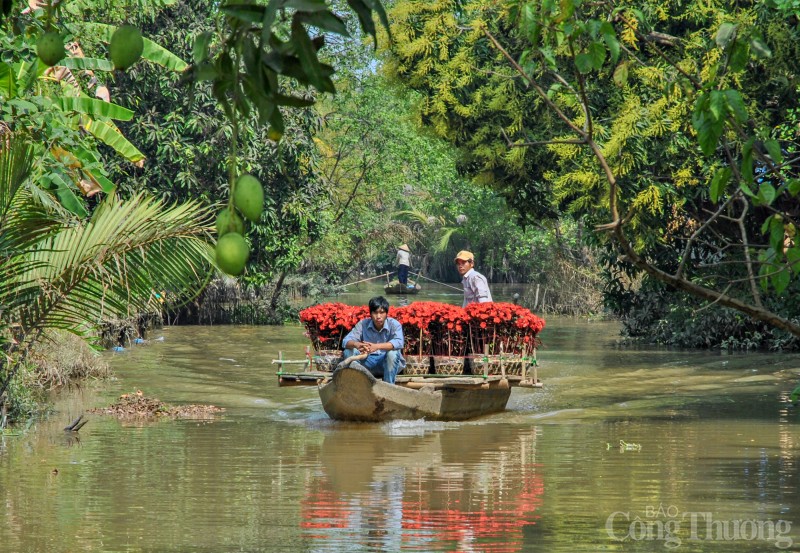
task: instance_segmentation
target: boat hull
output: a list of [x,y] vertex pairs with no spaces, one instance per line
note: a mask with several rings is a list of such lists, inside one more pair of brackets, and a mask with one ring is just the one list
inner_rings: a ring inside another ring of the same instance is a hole
[[354,363],[350,366],[337,369],[329,380],[319,386],[319,393],[323,408],[332,419],[345,421],[380,422],[391,420],[414,420],[419,419],[449,421],[465,420],[505,410],[511,391],[507,382],[492,386],[468,388],[423,386],[417,389],[389,384],[375,378],[371,373],[358,363]]
[[420,291],[420,286],[412,281],[409,281],[409,285],[402,285],[396,280],[384,285],[384,290],[386,294],[397,294],[401,295],[416,294]]

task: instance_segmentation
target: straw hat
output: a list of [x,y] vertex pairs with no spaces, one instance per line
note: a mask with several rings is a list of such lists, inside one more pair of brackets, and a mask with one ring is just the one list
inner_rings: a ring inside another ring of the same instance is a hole
[[472,261],[474,262],[474,255],[469,251],[463,250],[459,252],[455,258],[455,260]]
[[410,252],[410,250],[407,244],[404,244],[399,247],[400,250],[403,250],[407,252]]

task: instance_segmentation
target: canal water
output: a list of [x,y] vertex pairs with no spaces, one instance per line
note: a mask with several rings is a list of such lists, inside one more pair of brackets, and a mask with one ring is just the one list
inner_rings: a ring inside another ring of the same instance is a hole
[[[543,390],[514,389],[507,412],[461,423],[404,421],[381,424],[357,424],[332,421],[324,414],[315,388],[278,388],[274,358],[301,358],[306,344],[301,327],[168,327],[149,336],[147,343],[107,356],[116,376],[111,382],[92,383],[56,397],[54,416],[17,435],[0,435],[0,552],[363,552],[792,551],[800,550],[798,410],[787,401],[800,376],[799,355],[759,354],[743,355],[618,347],[616,323],[548,317],[539,356]],[[226,410],[211,420],[120,421],[108,416],[88,414],[89,423],[74,436],[61,429],[89,408],[105,406],[136,390],[171,404],[214,404]],[[376,290],[365,288],[338,299],[352,304],[366,301]],[[458,302],[459,293],[441,287],[437,300]],[[498,289],[496,300],[509,300],[511,292]]]

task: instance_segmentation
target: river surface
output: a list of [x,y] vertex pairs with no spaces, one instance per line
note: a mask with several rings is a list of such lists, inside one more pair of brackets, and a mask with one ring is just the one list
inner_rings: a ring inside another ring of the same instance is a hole
[[[543,390],[514,389],[507,412],[460,423],[406,421],[381,424],[357,424],[332,421],[323,413],[315,387],[278,388],[274,358],[301,358],[306,344],[301,327],[170,327],[152,333],[145,344],[106,355],[117,376],[112,381],[90,384],[57,397],[54,416],[17,435],[0,435],[0,552],[391,552],[800,551],[799,411],[787,402],[800,374],[799,355],[761,354],[742,355],[617,347],[617,324],[548,317],[539,356]],[[74,436],[61,429],[89,408],[103,407],[136,390],[171,404],[214,404],[226,410],[214,419],[123,422],[109,416],[89,414],[89,423]],[[366,287],[338,300],[356,304],[376,291]],[[458,302],[459,293],[441,288],[438,300]],[[508,301],[511,291],[498,288],[495,299]]]

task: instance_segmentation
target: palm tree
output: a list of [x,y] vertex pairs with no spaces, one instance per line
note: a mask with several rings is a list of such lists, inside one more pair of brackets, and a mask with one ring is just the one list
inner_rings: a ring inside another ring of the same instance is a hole
[[[431,215],[420,209],[411,209],[395,212],[396,217],[407,222],[408,231],[413,237],[412,242],[418,244],[421,250],[425,252],[419,268],[420,272],[432,272],[436,274],[443,274],[447,269],[446,257],[438,254],[444,254],[450,248],[455,236],[463,232],[459,227],[460,223],[456,221],[455,225],[451,224],[442,216]],[[428,263],[433,264],[429,269]]]
[[60,329],[85,337],[93,336],[104,318],[125,316],[159,309],[153,291],[168,290],[175,296],[195,295],[205,285],[213,258],[213,250],[207,240],[210,235],[212,215],[209,209],[194,202],[171,206],[140,193],[124,201],[112,193],[103,200],[88,220],[66,219],[60,214],[44,208],[32,193],[39,189],[30,181],[33,149],[29,142],[17,135],[0,133],[0,353],[0,398],[30,347],[48,329]]

